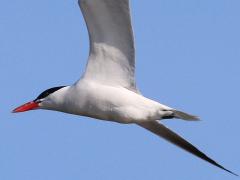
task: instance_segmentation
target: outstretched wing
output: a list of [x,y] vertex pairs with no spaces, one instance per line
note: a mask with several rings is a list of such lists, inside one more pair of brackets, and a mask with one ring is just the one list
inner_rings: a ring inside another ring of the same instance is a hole
[[138,125],[146,129],[163,138],[168,141],[185,150],[202,159],[212,164],[213,165],[218,167],[234,175],[238,176],[238,175],[234,173],[220,165],[216,162],[210,158],[184,139],[180,136],[166,127],[160,123],[156,121],[152,121],[148,122],[144,122],[138,123]]
[[90,52],[88,61],[85,73],[83,77],[87,79],[96,81],[105,84],[120,86],[127,88],[131,90],[136,91],[135,78],[135,54],[133,33],[131,23],[129,4],[129,0],[79,0],[79,4],[88,28],[89,35],[90,41]]

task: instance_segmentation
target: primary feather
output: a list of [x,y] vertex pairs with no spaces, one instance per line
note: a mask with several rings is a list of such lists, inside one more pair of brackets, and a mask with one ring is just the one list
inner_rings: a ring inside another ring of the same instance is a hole
[[129,4],[129,0],[79,0],[79,4],[86,22],[89,34],[90,42],[90,52],[88,61],[85,73],[84,72],[83,78],[93,80],[103,84],[114,85],[121,86],[131,90],[137,92],[135,81],[135,53],[133,33],[131,23]]

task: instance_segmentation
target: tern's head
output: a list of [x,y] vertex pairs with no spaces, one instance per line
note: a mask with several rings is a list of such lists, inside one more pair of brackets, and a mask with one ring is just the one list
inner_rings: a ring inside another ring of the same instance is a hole
[[40,109],[52,109],[51,106],[54,102],[55,101],[57,96],[61,95],[60,90],[61,89],[67,86],[61,86],[59,87],[55,87],[48,89],[44,91],[34,100],[24,104],[18,107],[12,111],[14,113],[23,112],[31,110]]

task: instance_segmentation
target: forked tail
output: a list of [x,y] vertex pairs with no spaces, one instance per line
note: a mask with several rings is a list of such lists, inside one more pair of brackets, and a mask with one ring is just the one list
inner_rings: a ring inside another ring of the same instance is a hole
[[174,115],[174,118],[182,119],[188,121],[196,121],[200,120],[198,116],[191,115],[181,111],[176,110],[172,110],[173,114],[174,113],[173,117]]

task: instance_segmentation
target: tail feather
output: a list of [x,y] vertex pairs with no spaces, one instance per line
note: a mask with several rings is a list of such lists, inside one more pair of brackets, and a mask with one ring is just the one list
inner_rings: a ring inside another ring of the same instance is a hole
[[174,117],[177,118],[189,121],[196,121],[200,120],[198,116],[188,114],[184,112],[176,110],[172,110],[174,114]]

